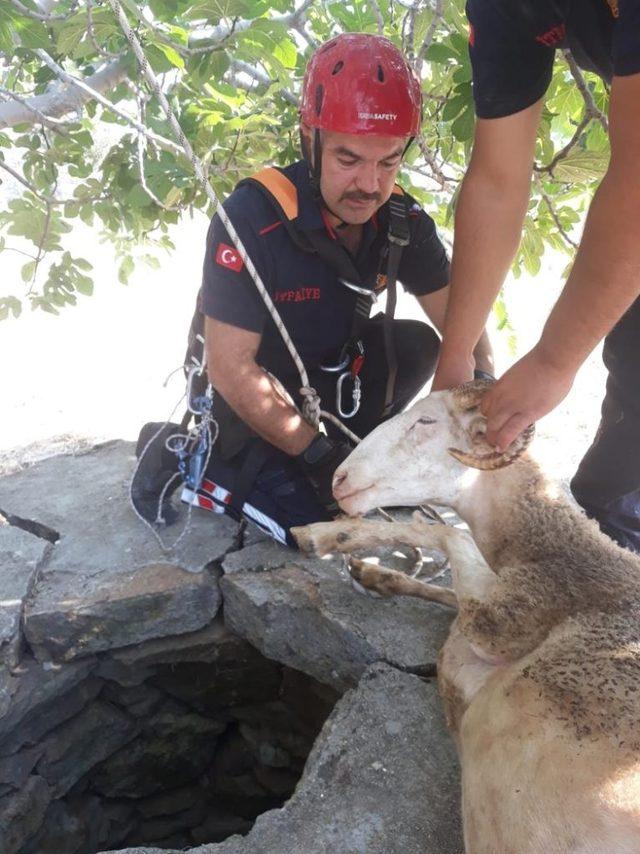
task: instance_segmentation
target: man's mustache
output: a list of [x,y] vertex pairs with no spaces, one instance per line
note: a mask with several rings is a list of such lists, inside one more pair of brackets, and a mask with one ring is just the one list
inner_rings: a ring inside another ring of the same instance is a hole
[[360,192],[347,192],[341,197],[340,201],[347,200],[368,202],[369,201],[374,201],[376,202],[380,200],[380,194],[378,193],[368,194]]

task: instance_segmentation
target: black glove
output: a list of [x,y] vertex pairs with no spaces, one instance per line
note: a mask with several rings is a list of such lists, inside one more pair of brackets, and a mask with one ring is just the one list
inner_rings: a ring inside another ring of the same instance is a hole
[[332,494],[332,482],[335,471],[339,466],[349,455],[353,449],[349,443],[332,440],[322,433],[318,432],[308,447],[300,454],[295,457],[298,464],[312,486],[317,495],[319,500],[331,516],[336,516],[339,511],[338,505]]

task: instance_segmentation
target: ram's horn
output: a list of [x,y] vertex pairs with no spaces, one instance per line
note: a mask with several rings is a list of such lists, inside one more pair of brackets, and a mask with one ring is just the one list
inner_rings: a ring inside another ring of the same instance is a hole
[[452,394],[455,404],[463,411],[472,409],[478,406],[486,390],[493,384],[493,380],[474,380],[456,387],[452,389]]
[[504,452],[491,452],[487,454],[476,454],[453,448],[448,449],[449,453],[456,459],[467,466],[482,470],[495,470],[509,465],[521,456],[530,444],[534,435],[534,425],[530,425],[525,429],[519,435]]

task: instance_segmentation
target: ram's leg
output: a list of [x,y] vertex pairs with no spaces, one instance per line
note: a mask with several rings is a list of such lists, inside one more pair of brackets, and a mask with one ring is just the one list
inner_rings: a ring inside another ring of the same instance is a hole
[[497,664],[518,659],[539,645],[557,621],[562,608],[559,598],[549,588],[548,582],[523,568],[502,566],[500,576],[493,573],[469,535],[456,529],[446,528],[441,532],[445,541],[441,548],[449,557],[455,591],[459,605],[459,628],[476,655],[486,662]]
[[433,534],[430,529],[442,527],[427,522],[422,514],[415,513],[411,522],[394,522],[357,518],[346,518],[328,522],[322,522],[300,527],[295,527],[291,530],[301,550],[308,553],[322,555],[334,552],[348,553],[360,549],[383,545],[394,545],[399,544],[428,547],[432,545]]
[[453,608],[457,608],[456,596],[453,590],[411,578],[401,572],[386,568],[374,563],[354,558],[349,558],[349,572],[355,581],[367,589],[386,597],[398,595],[409,596],[438,602]]

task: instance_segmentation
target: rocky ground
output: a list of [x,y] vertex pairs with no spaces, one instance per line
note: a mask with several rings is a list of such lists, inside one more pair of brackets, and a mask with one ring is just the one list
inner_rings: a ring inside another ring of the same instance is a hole
[[[273,796],[285,742],[254,737],[232,691],[222,713],[220,696],[230,691],[221,662],[260,658],[262,670],[278,669],[273,678],[279,695],[259,698],[265,710],[282,701],[282,685],[298,672],[306,682],[295,695],[307,711],[293,726],[308,726],[310,710],[317,706],[319,732],[293,795],[283,804],[237,826],[223,842],[219,824],[207,844],[187,849],[200,854],[328,852],[375,854],[457,854],[461,851],[458,767],[453,746],[443,722],[433,676],[436,657],[453,615],[438,605],[415,600],[379,600],[355,592],[339,558],[308,558],[269,541],[254,529],[241,533],[230,519],[194,509],[187,535],[173,552],[164,552],[128,506],[127,487],[134,461],[132,444],[118,441],[38,461],[17,460],[0,481],[0,555],[3,598],[0,614],[0,849],[7,854],[75,854],[102,850],[114,827],[121,828],[120,839],[152,840],[149,823],[163,837],[162,850],[186,850],[175,822],[157,814],[157,794],[144,790],[133,819],[119,800],[105,817],[104,798],[135,797],[114,789],[105,769],[136,761],[146,726],[176,760],[179,722],[186,716],[209,742],[229,743],[239,726],[245,737],[244,752],[261,755],[260,768],[252,758],[251,772]],[[182,818],[191,804],[197,831],[188,838],[207,842],[205,825],[215,811],[210,800],[195,810],[192,789],[174,796]],[[108,848],[145,854],[162,849],[137,846]],[[151,727],[141,710],[160,702]],[[180,524],[163,533],[174,540],[187,516],[184,507]],[[139,825],[148,836],[134,835]]]

